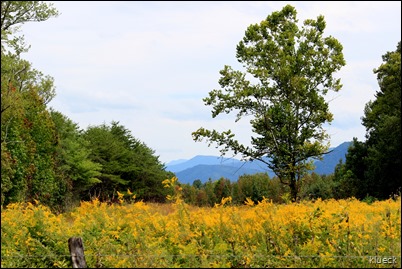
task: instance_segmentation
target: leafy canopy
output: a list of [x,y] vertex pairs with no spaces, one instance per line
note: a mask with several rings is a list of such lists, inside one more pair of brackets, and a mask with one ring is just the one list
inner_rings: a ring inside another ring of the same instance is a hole
[[310,19],[305,20],[303,26],[299,28],[295,7],[287,5],[280,11],[274,12],[258,24],[250,25],[236,48],[236,57],[245,69],[245,72],[237,71],[226,65],[220,72],[221,76],[219,83],[222,89],[215,89],[209,92],[209,96],[203,99],[205,105],[212,106],[212,118],[222,113],[236,112],[236,122],[247,116],[251,116],[250,124],[254,134],[251,138],[250,145],[241,144],[230,129],[222,132],[200,128],[191,134],[196,142],[206,138],[210,145],[215,142],[223,155],[230,150],[244,158],[260,160],[276,173],[283,183],[289,185],[295,198],[297,191],[296,182],[305,171],[312,168],[308,161],[312,158],[318,158],[327,151],[329,145],[322,144],[329,138],[322,126],[325,123],[329,123],[334,119],[323,96],[330,90],[339,91],[342,86],[339,79],[334,78],[333,74],[345,65],[341,44],[333,36],[325,37],[323,35],[326,24],[323,16],[318,16],[316,20]]
[[45,21],[52,17],[56,17],[60,14],[53,6],[53,4],[40,1],[1,1],[1,20],[0,24],[1,28],[1,49],[2,53],[10,49],[14,50],[15,54],[20,54],[21,52],[25,52],[30,48],[24,42],[24,37],[15,35],[20,29],[21,25],[27,22],[38,22]]

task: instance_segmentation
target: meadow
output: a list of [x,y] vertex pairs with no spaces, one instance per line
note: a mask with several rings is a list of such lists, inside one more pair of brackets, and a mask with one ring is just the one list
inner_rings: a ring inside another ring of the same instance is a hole
[[135,194],[129,197],[119,194],[119,203],[113,204],[103,203],[95,199],[88,202],[81,202],[80,206],[67,213],[55,214],[48,208],[38,203],[15,203],[3,208],[1,214],[1,267],[43,267],[72,268],[67,241],[71,237],[82,237],[84,245],[86,262],[90,268],[113,267],[117,268],[142,267],[245,267],[352,267],[356,268],[393,267],[401,267],[401,198],[377,201],[370,204],[355,199],[302,201],[298,203],[276,204],[266,198],[256,204],[248,199],[243,206],[231,205],[231,198],[227,197],[213,207],[197,207],[186,204],[177,194],[169,197],[171,203],[159,204],[135,200]]

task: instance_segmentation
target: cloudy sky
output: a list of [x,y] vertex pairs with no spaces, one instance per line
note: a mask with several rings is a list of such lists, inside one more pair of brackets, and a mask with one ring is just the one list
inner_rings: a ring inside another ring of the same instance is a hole
[[117,121],[131,131],[132,135],[151,148],[163,163],[179,159],[188,159],[196,155],[219,155],[219,150],[213,146],[208,147],[206,142],[193,142],[191,133],[201,127],[223,131],[231,128],[241,142],[248,144],[251,133],[248,118],[235,123],[235,115],[230,114],[211,118],[211,107],[205,106],[202,100],[211,90],[219,88],[219,71],[227,64],[238,70],[243,70],[236,58],[236,46],[243,37],[248,26],[260,22],[273,12],[281,10],[288,3],[296,8],[300,25],[306,19],[314,19],[323,14],[327,25],[323,35],[336,37],[344,47],[344,56],[347,63],[335,76],[341,78],[343,89],[337,93],[332,93],[327,96],[335,120],[326,129],[331,136],[331,147],[335,147],[345,141],[351,141],[354,136],[364,142],[365,128],[361,124],[364,106],[370,100],[374,100],[378,85],[372,70],[382,64],[382,55],[389,51],[394,51],[401,38],[401,1],[328,2],[290,1],[223,2],[207,1],[172,2],[146,1],[102,1],[96,2],[74,1],[58,1],[53,4],[61,14],[44,22],[31,22],[23,25],[21,32],[32,49],[22,57],[32,63],[34,68],[55,79],[56,96],[48,105],[64,114],[83,129],[90,125],[109,124],[113,121]]

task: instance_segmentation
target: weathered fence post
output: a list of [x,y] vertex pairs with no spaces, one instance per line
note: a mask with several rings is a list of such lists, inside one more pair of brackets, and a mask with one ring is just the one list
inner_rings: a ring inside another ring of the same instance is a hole
[[84,249],[83,242],[81,237],[72,237],[68,239],[68,244],[71,257],[73,265],[73,268],[87,268],[86,262],[84,254]]

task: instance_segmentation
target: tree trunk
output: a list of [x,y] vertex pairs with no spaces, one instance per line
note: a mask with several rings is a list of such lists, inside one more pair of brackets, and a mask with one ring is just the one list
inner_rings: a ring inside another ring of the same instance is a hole
[[296,174],[294,173],[290,173],[290,182],[289,186],[291,190],[291,194],[292,202],[296,202],[297,200],[298,190],[296,182]]

